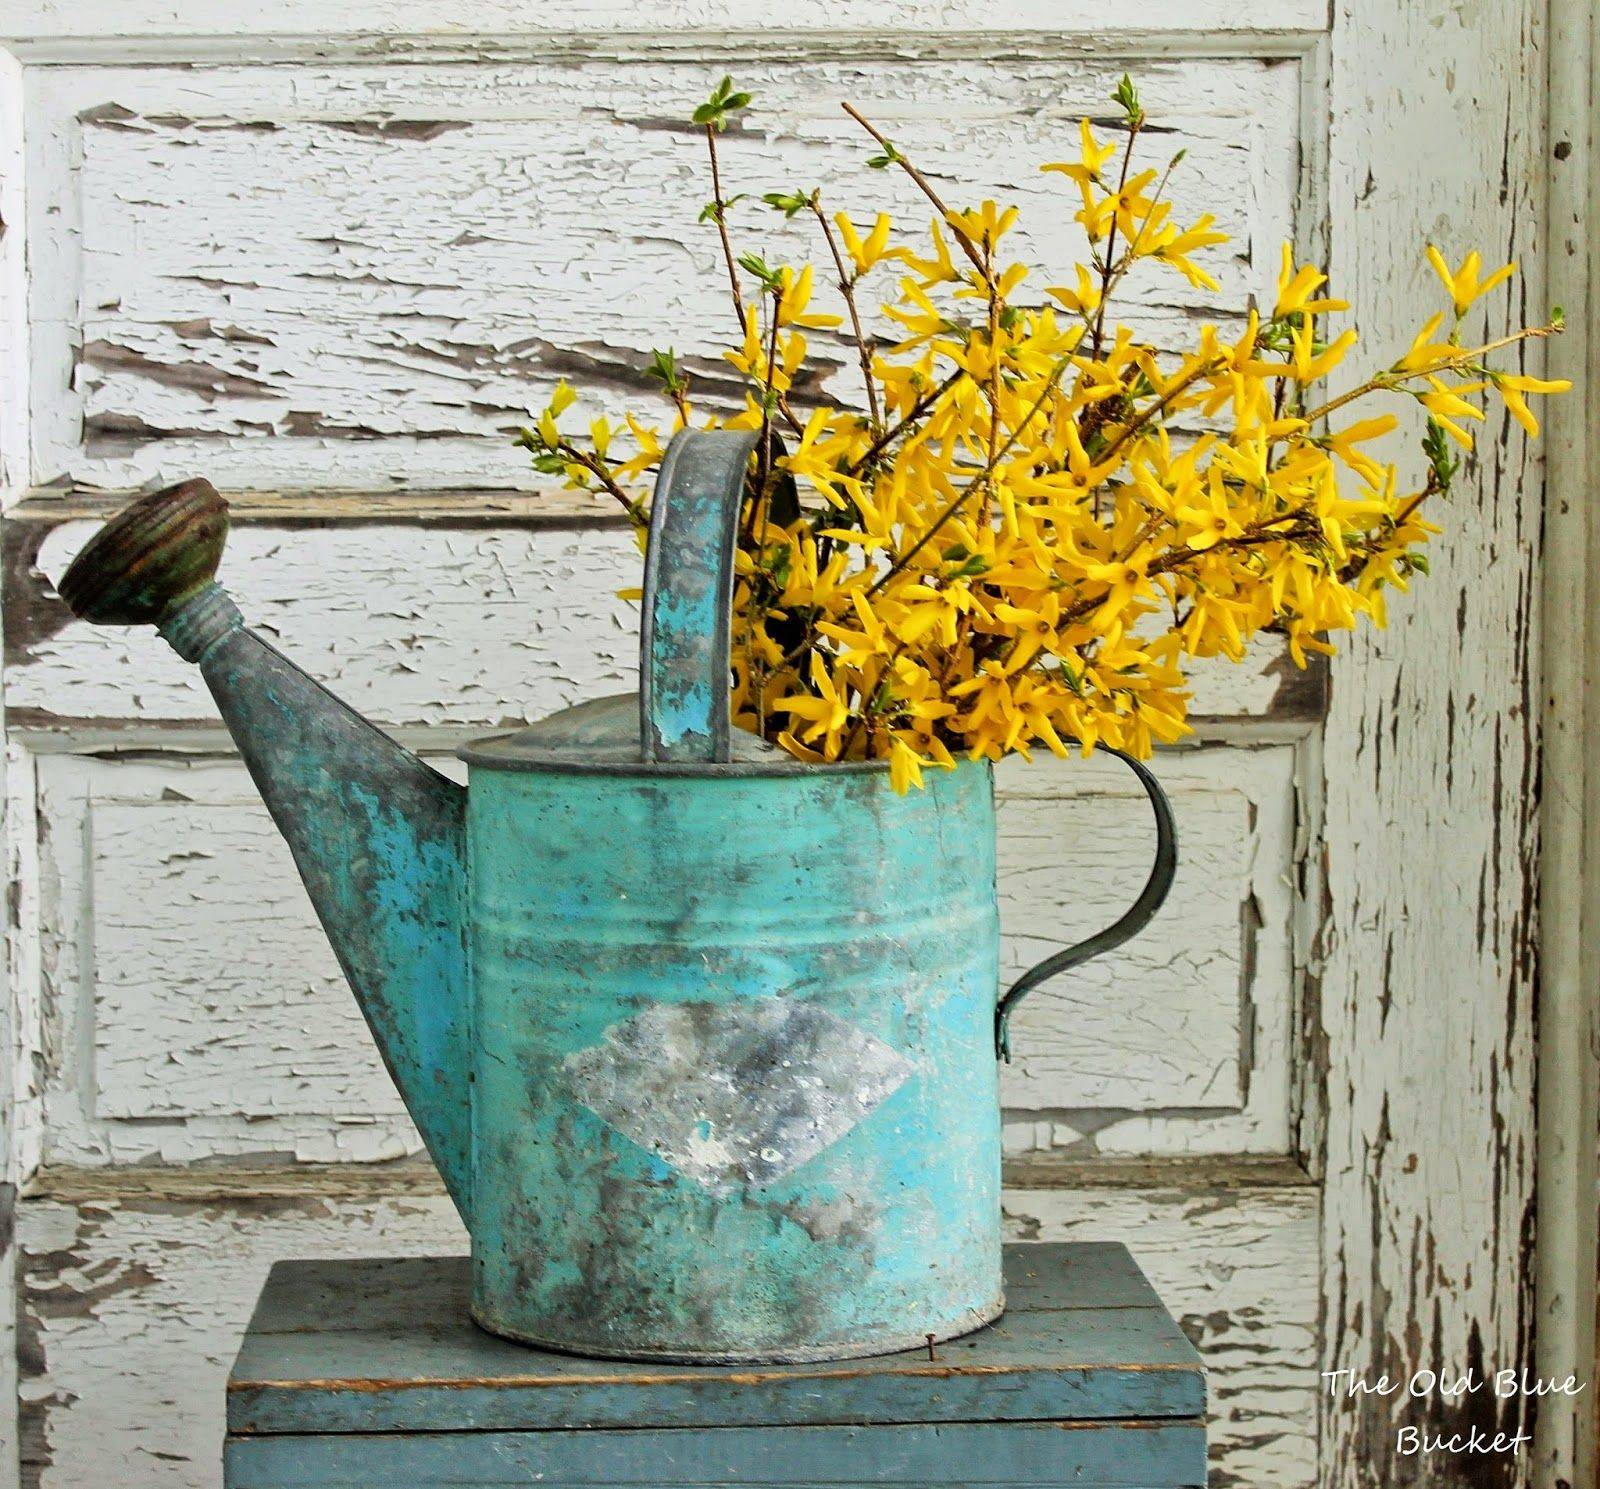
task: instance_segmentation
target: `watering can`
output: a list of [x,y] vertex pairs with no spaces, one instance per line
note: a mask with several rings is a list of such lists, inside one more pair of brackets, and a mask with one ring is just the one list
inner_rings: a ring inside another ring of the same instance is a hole
[[390,1072],[472,1238],[472,1316],[487,1330],[538,1346],[600,1357],[712,1362],[817,1360],[918,1348],[976,1329],[1001,1313],[999,1053],[1015,1002],[1037,983],[1134,935],[1162,903],[1175,869],[1171,808],[1151,774],[1129,759],[1157,812],[1158,858],[1140,899],[1115,926],[1028,971],[999,1001],[994,795],[987,761],[929,773],[926,788],[897,795],[883,762],[808,765],[729,725],[729,615],[734,553],[751,434],[695,431],[678,434],[660,467],[646,563],[639,694],[590,702],[463,749],[470,783],[461,787],[380,732],[249,629],[214,577],[227,529],[227,505],[203,479],[142,497],[103,528],[70,566],[59,592],[77,616],[99,624],[150,624],[202,674],[293,857]]

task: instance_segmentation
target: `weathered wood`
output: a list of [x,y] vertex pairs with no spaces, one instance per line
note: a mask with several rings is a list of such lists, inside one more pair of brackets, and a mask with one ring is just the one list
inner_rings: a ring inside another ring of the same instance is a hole
[[[622,68],[605,61],[417,69],[398,113],[387,69],[51,70],[37,97],[41,190],[31,207],[42,261],[67,271],[36,280],[34,379],[58,392],[38,408],[37,480],[68,474],[102,485],[134,485],[179,466],[227,485],[485,485],[526,485],[527,465],[505,438],[563,375],[587,386],[610,411],[646,396],[648,347],[669,339],[712,399],[731,392],[715,234],[696,230],[698,132],[678,124],[704,91],[705,64],[653,57]],[[1066,274],[1072,236],[1059,228],[1070,206],[1034,165],[1060,151],[1078,113],[1101,111],[1122,62],[1033,54],[1026,60],[771,60],[764,48],[741,60],[760,109],[723,143],[728,181],[760,191],[800,177],[860,213],[887,207],[919,220],[926,204],[891,173],[863,171],[861,135],[831,102],[848,93],[939,176],[1021,201],[1043,286]],[[1134,319],[1165,345],[1189,340],[1194,314],[1236,319],[1281,236],[1292,234],[1299,102],[1296,68],[1238,56],[1156,60],[1141,70],[1146,98],[1190,158],[1173,179],[1179,214],[1195,215],[1201,191],[1238,239],[1219,263],[1229,285],[1216,310],[1172,275],[1136,278]],[[769,257],[802,250],[802,229],[754,208]],[[848,364],[844,350],[819,333],[814,346],[837,371]]]
[[[0,1003],[0,1484],[10,1486],[19,1477],[14,1209],[17,1186],[35,1156],[29,1140],[26,1039],[30,1032],[28,1000],[17,997],[10,973],[31,954],[18,932],[17,913],[26,890],[19,882],[10,846],[16,825],[16,795],[26,788],[27,768],[20,769],[8,750],[0,761],[0,813],[6,840],[5,863],[9,890],[5,928],[8,967]],[[0,47],[0,509],[11,505],[30,481],[27,280],[24,177],[22,69],[14,57]],[[0,693],[0,732],[4,727],[4,699]]]
[[[84,299],[83,230],[108,299],[141,267],[107,232],[124,210],[103,167],[182,137],[171,116],[292,124],[302,180],[331,119],[374,129],[338,144],[456,161],[470,131],[384,140],[393,121],[475,121],[503,98],[502,135],[534,117],[541,79],[611,77],[613,89],[695,86],[754,53],[832,105],[833,79],[863,68],[897,131],[908,109],[938,115],[951,71],[974,73],[962,107],[987,92],[997,124],[957,111],[960,129],[983,141],[1057,78],[1063,121],[1127,64],[1161,109],[1198,104],[1252,139],[1291,118],[1293,145],[1268,161],[1257,239],[1319,237],[1326,65],[1333,69],[1333,227],[1339,276],[1382,354],[1435,295],[1411,249],[1419,233],[1528,259],[1542,62],[1530,2],[1467,10],[1343,0],[1329,45],[1326,9],[1291,0],[1241,7],[1212,0],[1154,0],[1127,17],[1087,3],[941,6],[802,3],[780,19],[744,0],[617,2],[556,14],[543,3],[268,0],[245,11],[202,0],[97,7],[15,0],[0,28],[22,33],[32,201],[23,232],[0,157],[0,301],[0,433],[32,414],[41,458],[11,488],[78,469],[105,485],[209,471],[220,443],[240,485],[348,488],[259,508],[289,546],[306,535],[282,524],[357,519],[378,558],[311,652],[292,596],[316,593],[311,565],[280,573],[272,623],[290,650],[346,687],[363,675],[363,707],[438,738],[569,700],[516,686],[545,666],[575,668],[587,691],[606,676],[612,611],[592,596],[564,642],[535,633],[544,661],[494,642],[480,672],[472,638],[527,632],[536,585],[503,590],[504,606],[443,603],[458,641],[402,613],[363,625],[374,596],[431,612],[436,598],[406,576],[443,572],[442,550],[392,544],[370,517],[484,525],[449,497],[374,497],[400,473],[454,489],[491,462],[490,485],[524,479],[492,433],[404,446],[311,434],[144,437],[137,428],[96,432],[143,445],[139,458],[84,454],[85,391],[114,418],[128,405],[218,416],[192,388],[156,385],[127,366],[83,369],[94,389],[72,389],[83,325],[134,329],[137,355],[249,354],[249,345],[156,326]],[[1395,607],[1397,626],[1343,666],[1329,761],[1328,914],[1316,948],[1324,979],[1296,1033],[1297,1155],[1322,1170],[1321,1106],[1330,1114],[1326,1363],[1376,1365],[1403,1354],[1516,1358],[1529,1314],[1520,1234],[1530,1183],[1530,807],[1524,666],[1538,478],[1494,427],[1485,441],[1480,514],[1458,501],[1435,580]],[[241,1249],[230,1204],[189,1202],[186,1221],[118,1201],[141,1184],[138,1171],[110,1169],[85,1211],[97,1233],[58,1264],[68,1293],[113,1287],[90,1311],[25,1324],[24,1359],[49,1345],[50,1377],[35,1375],[30,1443],[58,1444],[47,1484],[100,1483],[109,1460],[134,1484],[210,1483],[217,1424],[189,1413],[220,1380],[220,1356],[273,1242],[256,1226]],[[1261,1190],[1268,1207],[1163,1188],[1135,1205],[1101,1191],[1030,1207],[1017,1224],[1134,1232],[1153,1277],[1185,1305],[1223,1395],[1215,1436],[1221,1483],[1308,1484],[1315,1436],[1315,1191]],[[80,816],[35,813],[33,750],[215,749],[201,708],[166,676],[137,691],[119,679],[154,677],[137,650],[81,655],[31,571],[41,540],[9,527],[5,634],[25,655],[9,684],[33,695],[8,781],[16,1028],[10,1145],[24,1173],[44,1150],[42,1083],[47,1069],[85,1071],[88,1023],[68,1025],[36,963],[80,930],[52,907],[54,865],[83,844]],[[57,1154],[188,1159],[260,1149],[370,1158],[405,1150],[405,1135],[376,1123],[195,1117],[173,1134],[126,1119],[127,1144],[84,1138],[77,1109],[52,1092]],[[1329,1484],[1375,1483],[1396,1468],[1382,1402],[1370,1400],[1325,1426]],[[1316,904],[1322,767],[1315,734],[1297,748],[1297,893]],[[1242,706],[1218,705],[1244,741],[1317,716],[1316,686],[1277,693],[1282,671]],[[324,1189],[298,1209],[287,1196],[328,1181],[292,1171],[249,1181],[323,1239],[354,1227]],[[1100,1150],[1160,1145],[1192,1119],[1131,1115],[1090,1138]],[[108,102],[169,121],[144,141],[115,139],[115,118],[76,119]],[[1012,1174],[1078,1163],[1117,1172],[1083,1145],[1016,1156]],[[488,592],[496,564],[561,563],[533,546],[490,549],[468,580]],[[33,281],[30,367],[16,371],[23,238]],[[1084,1136],[1053,1118],[1011,1131],[1022,1149]],[[129,179],[153,221],[196,196]],[[808,168],[778,141],[751,137],[735,148],[783,170]],[[370,399],[381,373],[365,365],[320,401]],[[355,1187],[401,1183],[405,1165],[373,1164],[340,1181]],[[525,494],[464,499],[527,523]],[[551,211],[591,211],[574,168]],[[549,283],[576,301],[599,291],[563,266]],[[0,54],[9,119],[23,106],[18,69]],[[1296,149],[1302,162],[1294,210],[1277,184]],[[377,1248],[438,1247],[437,1233],[414,1230]],[[218,302],[204,311],[218,329],[255,329]],[[172,1279],[169,1292],[123,1280],[138,1265]],[[204,1166],[183,1171],[199,1193],[226,1187]],[[350,285],[366,310],[396,287]],[[786,115],[799,112],[765,73],[759,84]],[[1474,943],[1483,865],[1486,950]],[[354,622],[353,646],[342,654],[327,637]],[[445,418],[480,421],[454,392]],[[437,171],[418,184],[431,205],[443,192]],[[637,313],[637,341],[669,321]],[[641,303],[659,309],[669,297],[635,284]],[[1495,840],[1486,802],[1507,798]],[[659,188],[663,203],[685,199],[677,178]],[[1268,289],[1266,251],[1250,285]],[[490,321],[468,306],[474,340]]]
[[1173,1167],[1160,1185],[1148,1189],[1026,1188],[1026,1169],[1015,1170],[1005,1199],[1009,1234],[1030,1240],[1125,1236],[1139,1264],[1205,1358],[1210,1406],[1208,1426],[1213,1485],[1250,1489],[1309,1489],[1317,1478],[1318,1406],[1318,1194],[1312,1185],[1255,1187],[1203,1168],[1187,1183]]
[[[221,576],[252,624],[363,714],[382,724],[507,728],[582,700],[636,688],[638,606],[616,595],[639,584],[640,562],[633,536],[623,529],[476,528],[359,522],[312,528],[245,525],[233,535]],[[85,521],[50,527],[30,522],[5,526],[5,623],[8,707],[13,729],[114,720],[144,729],[163,721],[216,721],[216,708],[197,676],[146,629],[102,630],[73,621],[52,586],[96,528]],[[1299,671],[1276,643],[1262,642],[1242,667],[1214,660],[1194,667],[1194,712],[1205,718],[1308,720],[1320,711],[1321,669]],[[128,682],[138,678],[136,706]]]
[[449,1199],[396,1197],[348,1205],[305,1194],[219,1203],[103,1201],[80,1208],[24,1203],[20,1221],[25,1293],[20,1328],[23,1483],[29,1489],[75,1489],[105,1481],[106,1464],[115,1464],[126,1489],[215,1489],[221,1482],[222,1401],[226,1376],[270,1261],[283,1256],[460,1253],[466,1242]]
[[[374,524],[416,522],[445,528],[544,525],[627,526],[628,519],[612,498],[564,487],[544,487],[533,491],[475,488],[395,489],[264,489],[230,490],[225,494],[232,523],[266,523],[278,526],[319,526],[337,523]],[[70,521],[105,522],[139,496],[135,490],[106,491],[86,486],[33,487],[5,513],[9,522],[53,526]]]
[[[338,1170],[135,1169],[46,1179],[49,1197],[23,1201],[19,1239],[27,1285],[22,1321],[28,1375],[23,1387],[38,1489],[73,1489],[103,1481],[103,1464],[118,1463],[127,1489],[217,1489],[225,1378],[271,1261],[282,1257],[460,1254],[466,1239],[441,1193],[372,1196],[369,1177]],[[1129,1240],[1141,1267],[1201,1350],[1214,1403],[1209,1435],[1216,1482],[1300,1489],[1310,1483],[1315,1440],[1316,1194],[1308,1185],[1232,1190],[1212,1174],[1194,1191],[1183,1187],[1187,1164],[1173,1164],[1161,1187],[1031,1191],[1008,1195],[1008,1228],[1013,1239]]]
[[394,1433],[866,1425],[1199,1418],[1206,1396],[1199,1357],[1120,1243],[1047,1244],[1006,1247],[1004,1323],[925,1350],[831,1363],[769,1366],[678,1366],[607,1361],[543,1352],[485,1334],[470,1322],[471,1262],[466,1258],[279,1263],[269,1278],[228,1381],[227,1420],[230,1434]]
[[[1600,284],[1592,233],[1600,214],[1594,99],[1600,53],[1600,18],[1589,0],[1557,0],[1549,6],[1546,290],[1550,300],[1565,307],[1568,333],[1546,348],[1547,375],[1571,377],[1577,396],[1553,401],[1544,416],[1546,483],[1542,553],[1541,774],[1551,787],[1541,792],[1539,921],[1536,1371],[1544,1379],[1600,1380],[1597,1358],[1597,1154],[1595,1141],[1600,1080],[1600,877],[1600,761],[1591,742],[1600,735],[1600,590],[1593,571],[1600,552],[1600,511],[1592,499],[1595,464],[1600,457],[1600,407],[1590,370],[1600,349]],[[1593,1390],[1587,1396],[1546,1398],[1535,1419],[1533,1482],[1541,1489],[1595,1482],[1600,1476]]]
[[22,87],[23,70],[13,55],[0,47],[0,503],[9,508],[33,479],[29,442],[30,424],[28,281],[25,246],[24,137],[25,110]]
[[[303,1159],[383,1160],[414,1149],[415,1139],[276,834],[237,763],[166,755],[140,760],[41,759],[43,984],[49,1008],[46,1045],[53,1161],[175,1161],[274,1150]],[[1160,769],[1184,820],[1184,876],[1171,911],[1106,963],[1045,985],[1019,1022],[1015,1064],[1007,1070],[1008,1145],[1017,1152],[1064,1147],[1078,1153],[1271,1150],[1287,1141],[1288,1022],[1294,977],[1289,962],[1289,750],[1216,748],[1164,756]],[[1149,863],[1147,812],[1112,762],[1010,764],[1001,772],[1001,889],[1006,965],[1019,967],[1111,918],[1134,897]],[[205,939],[192,934],[196,915],[214,928]]]
[[405,1444],[391,1435],[347,1435],[305,1439],[245,1438],[226,1445],[229,1489],[361,1489],[402,1481],[419,1489],[489,1489],[549,1480],[571,1486],[693,1486],[723,1485],[746,1489],[780,1486],[895,1484],[917,1489],[934,1481],[960,1489],[981,1485],[1050,1489],[1067,1482],[1089,1489],[1163,1489],[1167,1486],[1201,1486],[1206,1475],[1199,1424],[1075,1425],[1028,1423],[1004,1427],[973,1424],[855,1428],[726,1429],[692,1434],[677,1430],[619,1433],[472,1434],[466,1441],[438,1433]]
[[[14,37],[24,57],[61,55],[45,48],[131,40],[166,49],[160,55],[187,55],[217,36],[243,43],[321,41],[321,53],[364,36],[370,52],[432,61],[452,54],[479,61],[520,36],[544,50],[575,34],[594,47],[614,35],[612,46],[643,34],[654,51],[666,48],[683,31],[759,33],[802,56],[839,34],[858,48],[864,39],[908,53],[922,36],[932,35],[945,44],[990,49],[1012,37],[1077,35],[1083,44],[1103,34],[1105,14],[1090,0],[1014,0],[1002,10],[976,0],[941,5],[935,25],[914,0],[882,5],[805,0],[784,14],[782,28],[770,28],[773,13],[758,0],[646,0],[601,0],[576,12],[545,0],[451,0],[434,6],[421,0],[358,0],[331,10],[320,0],[272,0],[244,13],[221,0],[132,0],[107,18],[48,0],[17,0],[8,10],[0,40]],[[1261,0],[1246,13],[1226,0],[1151,0],[1139,13],[1135,38],[1163,32],[1204,41],[1217,36],[1233,51],[1270,46],[1276,33],[1317,33],[1326,27],[1326,14],[1314,0]]]
[[[1502,412],[1491,413],[1455,497],[1426,582],[1395,607],[1389,631],[1362,636],[1335,667],[1325,743],[1327,895],[1320,1008],[1328,1103],[1324,1241],[1325,1368],[1404,1377],[1421,1368],[1494,1370],[1528,1363],[1531,1324],[1538,767],[1538,557],[1543,483],[1537,455]],[[1420,249],[1437,240],[1456,263],[1469,249],[1524,262],[1526,286],[1493,295],[1470,314],[1465,335],[1493,334],[1545,314],[1538,269],[1543,189],[1542,6],[1519,0],[1466,12],[1444,1],[1341,0],[1334,10],[1332,101],[1333,282],[1380,360],[1442,301]],[[1521,1485],[1527,1462],[1509,1454],[1396,1458],[1396,1428],[1408,1420],[1448,1434],[1472,1425],[1511,1432],[1527,1422],[1531,1401],[1478,1392],[1453,1400],[1372,1394],[1326,1404],[1324,1485],[1438,1484]]]
[[[1082,1153],[1159,1151],[1151,1127],[1184,1118],[1201,1127],[1208,1151],[1282,1151],[1287,1148],[1292,987],[1293,749],[1274,745],[1251,749],[1217,748],[1163,753],[1156,768],[1179,811],[1181,843],[1178,882],[1155,924],[1118,954],[1060,976],[1031,995],[1014,1022],[1015,1061],[1001,1081],[1009,1149],[1070,1147]],[[1011,761],[998,772],[1003,846],[1000,875],[1003,923],[1010,931],[1002,952],[1002,987],[1030,964],[1105,924],[1133,899],[1145,872],[1154,832],[1139,818],[1140,790],[1111,761]]]

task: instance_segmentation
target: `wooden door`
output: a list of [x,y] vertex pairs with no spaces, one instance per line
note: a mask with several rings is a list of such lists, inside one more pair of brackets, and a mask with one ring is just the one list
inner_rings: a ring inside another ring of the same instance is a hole
[[[1217,314],[1229,325],[1269,286],[1283,239],[1328,259],[1378,356],[1430,300],[1423,240],[1526,262],[1527,299],[1487,310],[1487,330],[1540,314],[1545,176],[1543,5],[1301,0],[913,4],[807,0],[783,12],[737,0],[620,3],[133,0],[114,6],[12,0],[0,87],[0,398],[11,988],[3,1085],[14,1215],[16,1467],[25,1485],[216,1485],[222,1377],[273,1258],[458,1249],[464,1240],[316,929],[308,904],[197,679],[150,636],[71,624],[51,584],[118,495],[154,479],[207,474],[235,504],[225,577],[250,619],[360,710],[441,761],[470,736],[633,683],[635,554],[627,534],[571,494],[539,492],[506,434],[565,375],[618,405],[637,397],[650,346],[713,366],[722,307],[692,108],[724,71],[758,95],[751,121],[723,147],[733,191],[819,182],[845,200],[921,215],[900,181],[860,169],[865,151],[836,102],[848,96],[964,195],[1020,199],[1045,257],[1068,252],[1034,162],[1062,153],[1070,128],[1132,70],[1170,151],[1187,149],[1175,196],[1219,212],[1233,238]],[[1398,1424],[1522,1426],[1522,1402],[1328,1398],[1319,1373],[1518,1364],[1531,1328],[1542,468],[1494,414],[1426,584],[1331,668],[1299,672],[1275,648],[1197,677],[1198,741],[1158,760],[1181,820],[1184,864],[1169,908],[1143,939],[1034,998],[1006,1081],[1007,1225],[1014,1238],[1125,1238],[1208,1359],[1218,1485],[1517,1484],[1515,1460],[1396,1459]],[[1136,890],[1148,850],[1143,806],[1113,769],[1053,763],[1001,772],[1007,962],[1020,967],[1108,919]],[[1202,315],[1202,298],[1162,285],[1138,311],[1158,335]]]

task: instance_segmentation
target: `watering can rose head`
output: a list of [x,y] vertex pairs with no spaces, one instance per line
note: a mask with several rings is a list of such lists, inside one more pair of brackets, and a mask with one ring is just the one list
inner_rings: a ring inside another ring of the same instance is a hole
[[[1160,351],[1108,313],[1114,296],[1135,274],[1174,272],[1198,290],[1218,290],[1204,255],[1227,240],[1209,213],[1181,225],[1165,192],[1184,159],[1143,163],[1145,113],[1126,77],[1113,96],[1122,113],[1120,141],[1080,124],[1077,158],[1041,167],[1065,183],[1085,249],[1067,283],[1047,284],[1011,251],[1017,208],[949,204],[904,152],[846,104],[878,147],[868,166],[901,172],[935,209],[926,238],[899,239],[887,214],[864,228],[809,188],[767,193],[766,206],[814,225],[822,267],[777,265],[737,248],[717,158],[718,130],[751,100],[725,80],[696,114],[711,157],[713,196],[702,214],[719,238],[737,336],[725,356],[744,382],[743,408],[703,411],[674,352],[656,351],[650,368],[670,406],[666,427],[629,413],[626,451],[603,416],[578,437],[561,425],[576,396],[564,383],[520,440],[540,470],[619,500],[642,533],[649,524],[647,492],[671,431],[696,425],[754,431],[732,596],[734,722],[810,762],[888,757],[897,790],[955,759],[1107,745],[1141,755],[1188,732],[1184,661],[1219,654],[1237,662],[1261,632],[1280,634],[1297,666],[1332,649],[1327,633],[1385,621],[1386,594],[1425,570],[1430,523],[1492,394],[1531,436],[1539,430],[1526,398],[1571,386],[1494,366],[1493,354],[1560,330],[1560,319],[1498,335],[1468,329],[1472,307],[1514,275],[1514,264],[1484,274],[1476,251],[1456,267],[1428,247],[1447,300],[1399,357],[1330,397],[1314,391],[1352,353],[1357,332],[1325,328],[1347,303],[1326,294],[1326,276],[1285,246],[1275,291],[1226,330],[1207,324],[1187,351]],[[859,368],[859,396],[817,403],[807,331],[838,332]],[[1409,484],[1375,444],[1400,424],[1396,411],[1418,415],[1425,461]],[[830,313],[817,305],[822,280],[838,302]],[[1390,408],[1357,414],[1352,404],[1382,399]]]

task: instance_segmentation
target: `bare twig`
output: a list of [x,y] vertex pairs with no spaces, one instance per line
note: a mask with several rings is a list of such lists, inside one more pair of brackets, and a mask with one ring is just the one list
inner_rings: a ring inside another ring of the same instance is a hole
[[[999,367],[998,344],[1000,329],[1000,310],[998,289],[993,274],[994,246],[986,232],[983,245],[985,278],[987,286],[987,327],[989,342],[989,372],[986,389],[989,405],[989,416],[986,446],[988,467],[991,471],[996,463],[999,438],[1000,409],[999,404]],[[980,509],[980,523],[986,523],[989,517],[993,486],[986,482]]]
[[648,516],[641,501],[628,496],[598,458],[565,440],[560,440],[554,448],[563,458],[581,466],[590,472],[600,484],[601,488],[621,504],[637,527],[648,526]]
[[[1136,260],[1136,256],[1150,222],[1150,217],[1146,216],[1141,222],[1139,230],[1112,271],[1109,281],[1103,284],[1100,305],[1097,309],[1103,309],[1108,298],[1113,294]],[[1161,199],[1178,159],[1176,155],[1167,165],[1152,197],[1152,212]]]
[[841,107],[854,120],[883,148],[887,156],[901,167],[929,200],[949,227],[966,255],[986,281],[992,283],[989,271],[976,245],[955,219],[955,215],[920,170],[908,159],[850,103],[844,102]]
[[838,272],[838,285],[849,315],[860,362],[873,434],[881,434],[883,426],[876,386],[872,369],[872,347],[865,337],[854,292],[854,278],[847,270],[833,231],[822,209],[818,195],[814,191],[809,198],[809,204],[817,220]]
[[[1107,297],[1111,286],[1117,226],[1117,216],[1114,208],[1108,232],[1106,248],[1101,267],[1100,297],[1093,334],[1092,356],[1098,361],[1102,351]],[[1130,122],[1128,139],[1125,147],[1116,195],[1119,199],[1127,183],[1133,150],[1143,121],[1141,115]]]
[[[751,513],[750,531],[755,541],[755,562],[749,587],[749,600],[746,619],[747,643],[747,664],[759,732],[764,734],[766,725],[765,698],[766,675],[757,672],[754,642],[756,629],[760,565],[767,541],[774,474],[772,448],[772,414],[775,403],[774,388],[779,320],[782,292],[775,289],[772,293],[771,316],[767,352],[767,363],[762,402],[763,414],[760,436],[760,471],[755,503]],[[754,530],[759,516],[760,532]]]
[[745,329],[745,309],[740,291],[735,260],[726,223],[726,202],[723,196],[716,142],[716,127],[709,123],[704,126],[712,176],[714,220],[717,228],[729,281],[732,302],[741,337]]

